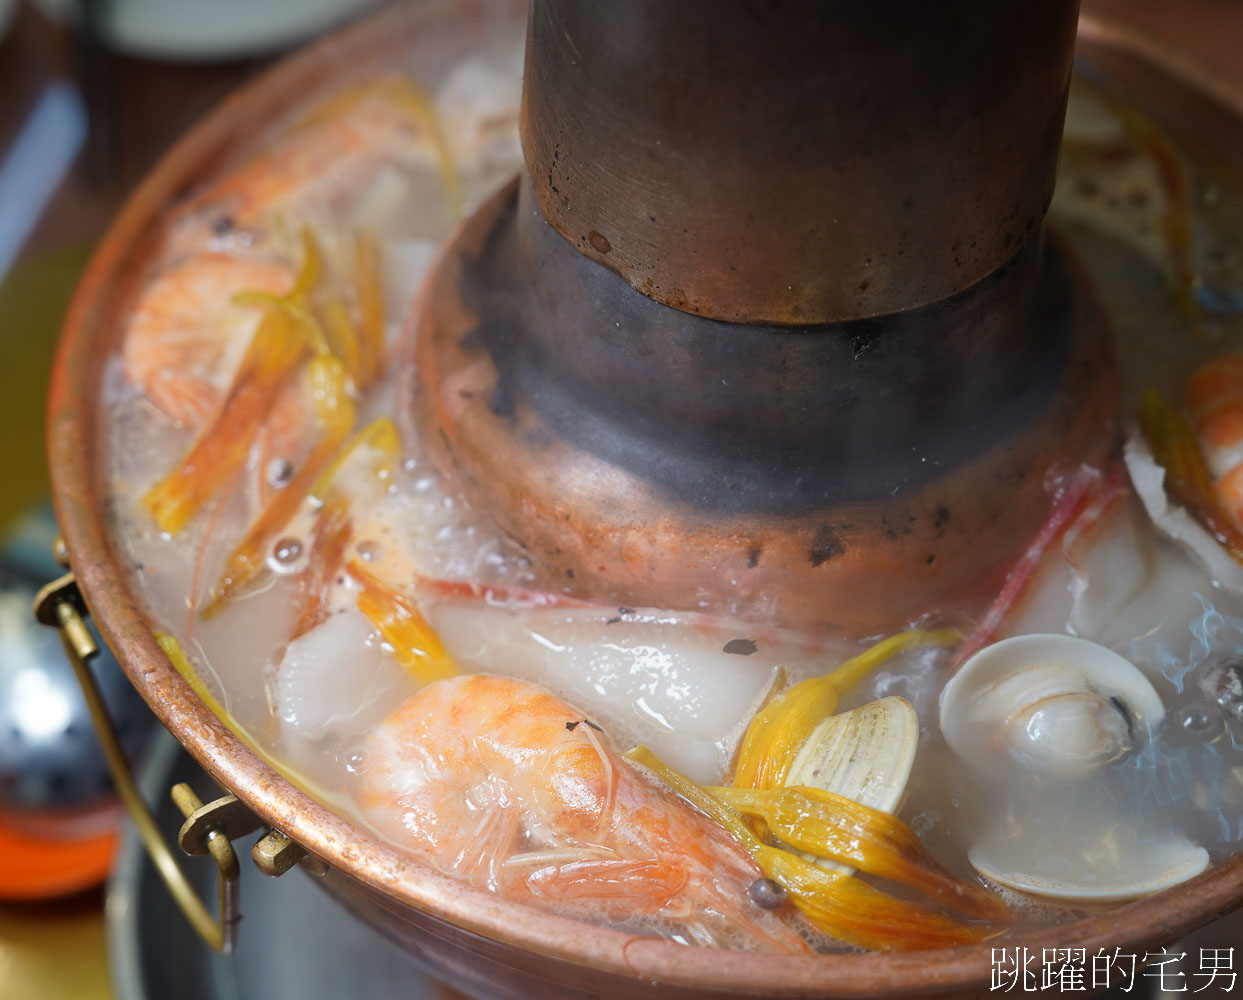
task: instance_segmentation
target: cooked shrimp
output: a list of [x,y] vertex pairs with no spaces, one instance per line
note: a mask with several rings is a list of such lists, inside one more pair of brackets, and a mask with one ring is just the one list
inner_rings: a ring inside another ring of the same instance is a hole
[[592,912],[618,924],[673,925],[689,940],[704,945],[744,944],[753,948],[789,952],[806,951],[802,938],[779,913],[762,910],[748,899],[747,888],[762,873],[745,851],[716,825],[667,792],[647,782],[613,750],[606,735],[570,705],[519,680],[477,674],[454,677],[428,685],[389,716],[368,743],[359,804],[381,831],[440,869],[510,898],[569,913]]
[[1214,487],[1223,506],[1233,519],[1236,527],[1243,528],[1243,354],[1228,354],[1213,359],[1197,367],[1187,379],[1184,394],[1185,404],[1214,480]]
[[189,257],[158,276],[144,291],[131,317],[122,345],[123,372],[162,412],[183,425],[199,427],[216,408],[260,321],[261,312],[232,304],[234,295],[247,289],[280,295],[293,285],[294,273],[288,265],[265,259],[242,259],[221,253],[203,253]]
[[335,215],[343,204],[356,205],[361,195],[388,169],[438,171],[454,204],[458,200],[456,175],[431,102],[412,82],[398,77],[388,77],[351,87],[322,101],[291,127],[279,133],[267,147],[220,182],[200,193],[187,206],[193,211],[210,205],[213,217],[225,217],[244,230],[260,228],[280,216],[285,222],[326,213]]
[[257,437],[266,432],[275,401],[280,399],[296,365],[308,346],[303,332],[294,321],[279,311],[268,312],[258,325],[227,394],[211,420],[178,465],[143,496],[142,502],[160,530],[176,534],[245,462]]

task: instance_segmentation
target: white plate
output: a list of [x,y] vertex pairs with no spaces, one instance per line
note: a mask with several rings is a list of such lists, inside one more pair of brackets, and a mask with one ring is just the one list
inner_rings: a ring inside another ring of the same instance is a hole
[[[109,0],[103,39],[110,47],[127,54],[172,60],[201,61],[234,58],[276,51],[306,39],[378,2],[375,0],[181,0]],[[49,17],[58,21],[76,21],[79,0],[32,0]]]

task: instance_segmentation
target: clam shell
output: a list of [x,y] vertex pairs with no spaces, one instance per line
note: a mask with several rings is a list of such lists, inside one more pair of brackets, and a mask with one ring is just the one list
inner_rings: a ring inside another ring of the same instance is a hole
[[[1158,694],[1141,670],[1113,651],[1083,638],[1053,634],[1031,634],[1012,637],[983,648],[967,660],[943,689],[940,705],[941,730],[949,746],[975,771],[1002,777],[1020,768],[1057,777],[1071,777],[1098,768],[1113,758],[1119,727],[1109,713],[1125,711],[1123,724],[1135,746],[1142,745],[1164,716],[1164,707]],[[1100,707],[1096,714],[1089,710],[1093,701]]]
[[868,703],[852,710],[826,717],[812,732],[790,767],[785,785],[804,785],[832,792],[884,812],[896,812],[908,781],[918,743],[919,725],[916,712],[906,699],[894,696]]
[[1208,851],[1185,838],[1172,834],[1157,843],[1143,846],[1118,844],[1111,830],[1083,854],[1091,854],[1095,848],[1097,863],[1082,868],[1082,878],[1068,877],[1064,871],[1054,874],[1044,871],[1023,870],[1044,866],[1028,865],[1007,856],[1011,841],[999,825],[968,851],[968,860],[983,876],[996,883],[1031,895],[1070,902],[1117,902],[1140,897],[1168,888],[1193,877],[1209,866]]
[[[791,766],[785,784],[814,787],[837,794],[883,812],[895,813],[903,796],[912,767],[918,742],[919,728],[917,713],[903,697],[891,696],[842,713],[828,716],[813,730]],[[807,856],[823,869],[850,875],[855,869],[829,860]]]

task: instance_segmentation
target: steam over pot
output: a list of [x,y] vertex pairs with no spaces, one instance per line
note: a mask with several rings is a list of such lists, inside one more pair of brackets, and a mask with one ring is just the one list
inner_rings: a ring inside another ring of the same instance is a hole
[[[343,80],[396,63],[411,40],[428,31],[469,31],[500,15],[515,16],[513,5],[502,0],[431,0],[396,6],[286,62],[218,109],[170,152],[121,212],[89,267],[69,311],[52,387],[48,432],[56,512],[83,596],[126,672],[156,714],[203,766],[265,822],[285,832],[327,867],[322,884],[379,931],[418,953],[435,975],[481,997],[615,997],[649,995],[653,983],[671,997],[945,995],[987,992],[990,945],[902,955],[840,955],[792,958],[691,948],[583,924],[500,901],[431,870],[330,811],[293,785],[215,716],[165,658],[133,594],[104,519],[99,454],[101,372],[120,335],[120,319],[153,251],[155,222],[169,204],[191,190],[256,131],[330,80]],[[1006,947],[1062,947],[1154,949],[1243,901],[1243,855],[1174,890],[1054,929],[1006,940]],[[1206,104],[1188,85],[1141,64],[1134,78],[1185,93],[1191,113]],[[1108,34],[1090,26],[1081,39],[1090,54],[1112,55],[1121,72],[1129,66]],[[1222,125],[1222,109],[1214,105],[1215,120],[1243,150],[1242,106]],[[825,323],[843,319],[840,315],[818,315]],[[1107,390],[1099,413],[1110,413]]]

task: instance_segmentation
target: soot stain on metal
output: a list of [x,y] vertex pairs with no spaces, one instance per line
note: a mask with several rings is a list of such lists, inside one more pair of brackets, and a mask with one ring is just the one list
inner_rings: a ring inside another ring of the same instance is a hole
[[[875,341],[884,330],[880,323],[869,320],[859,320],[843,323],[843,331],[848,338],[854,359],[857,360],[874,346]],[[860,287],[861,291],[865,290],[869,282],[865,281]]]
[[822,530],[816,542],[809,552],[809,558],[813,567],[817,567],[845,553],[845,546],[835,532],[827,528]]

